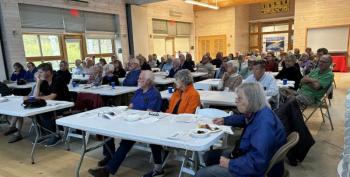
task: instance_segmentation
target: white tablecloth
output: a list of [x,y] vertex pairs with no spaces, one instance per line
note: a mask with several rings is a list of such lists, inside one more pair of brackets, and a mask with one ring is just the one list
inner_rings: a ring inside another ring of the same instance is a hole
[[280,88],[285,88],[294,87],[295,85],[295,81],[292,81],[288,80],[286,85],[283,85],[283,81],[281,80],[276,80],[277,86]]
[[[198,77],[205,76],[209,73],[201,72],[193,72],[190,74],[194,77]],[[168,73],[164,72],[157,72],[153,74],[156,76],[168,76]]]
[[137,87],[118,86],[115,86],[115,89],[112,89],[112,87],[108,85],[104,85],[96,87],[91,87],[91,84],[80,84],[76,87],[74,87],[71,85],[68,86],[70,92],[77,92],[90,93],[97,94],[105,96],[114,96],[121,95],[126,93],[135,92],[137,89]]
[[75,103],[65,101],[61,101],[47,100],[47,106],[39,108],[26,109],[21,105],[23,102],[23,97],[17,96],[8,96],[6,97],[1,97],[8,99],[8,101],[2,102],[0,104],[0,114],[5,115],[21,117],[26,117],[54,111],[59,110],[66,108],[73,107]]
[[29,82],[24,85],[17,85],[17,83],[10,83],[6,85],[10,88],[17,89],[31,89],[35,84],[35,82]]
[[[198,90],[198,92],[200,95],[200,100],[203,104],[207,105],[226,106],[234,106],[236,105],[235,101],[236,97],[236,93],[234,92],[215,91],[208,91]],[[162,98],[169,99],[171,99],[170,98],[172,94],[168,93],[168,90],[160,91]]]
[[[158,85],[164,85],[174,83],[175,79],[173,78],[165,78],[165,76],[157,75],[155,75],[155,79],[154,83]],[[123,83],[123,82],[125,78],[124,76],[123,78],[119,78],[119,82],[122,83]],[[161,73],[163,72],[159,72],[157,73]]]
[[[99,113],[118,109],[116,108],[105,107],[66,117],[56,120],[56,123],[63,126],[81,130],[110,137],[118,137],[122,139],[126,139],[151,144],[155,144],[185,149],[193,151],[203,151],[207,150],[221,138],[224,134],[222,131],[210,134],[210,136],[205,138],[194,138],[188,135],[189,131],[198,127],[198,122],[194,121],[189,123],[181,122],[176,121],[177,116],[167,114],[167,115],[161,113],[162,118],[155,121],[150,121],[148,124],[145,119],[133,122],[127,121],[120,117],[113,119],[106,119],[101,116],[98,116]],[[148,111],[141,111],[129,110],[126,115],[139,114],[149,117]],[[177,132],[185,134],[183,137],[177,140],[168,138]],[[147,119],[153,119],[155,117],[151,117]]]
[[205,79],[207,80],[203,80],[195,83],[198,84],[196,83],[210,85],[212,87],[218,87],[219,85],[219,83],[221,79]]
[[90,75],[84,75],[86,76],[80,75],[72,75],[72,79],[74,80],[87,81],[89,79]]

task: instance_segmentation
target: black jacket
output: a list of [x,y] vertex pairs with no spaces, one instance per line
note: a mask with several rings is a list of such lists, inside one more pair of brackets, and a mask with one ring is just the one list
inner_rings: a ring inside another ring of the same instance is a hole
[[5,84],[2,82],[0,82],[0,94],[3,96],[11,95],[12,94],[12,90]]
[[277,79],[282,79],[280,80],[287,79],[293,81],[295,81],[295,85],[293,89],[296,90],[299,88],[300,82],[303,76],[301,75],[300,70],[300,69],[295,67],[291,67],[289,68],[284,68],[274,77]]
[[275,111],[277,112],[276,113],[285,127],[287,135],[294,131],[298,132],[300,137],[299,141],[296,146],[291,149],[287,155],[288,158],[291,163],[294,162],[296,163],[297,161],[302,162],[310,149],[315,142],[309,130],[305,124],[302,114],[302,113],[296,100],[294,97],[289,97],[285,103],[281,105],[279,109]]
[[187,69],[191,71],[189,72],[194,72],[194,70],[192,64],[189,62],[185,61],[183,65],[182,64],[181,69]]

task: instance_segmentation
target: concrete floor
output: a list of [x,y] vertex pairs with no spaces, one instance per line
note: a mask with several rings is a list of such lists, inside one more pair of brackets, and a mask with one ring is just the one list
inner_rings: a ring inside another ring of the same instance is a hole
[[[303,162],[296,167],[286,165],[291,177],[333,177],[337,176],[336,168],[342,152],[344,140],[344,123],[345,97],[350,81],[350,74],[336,73],[335,75],[337,87],[335,90],[330,111],[335,129],[332,132],[328,119],[324,124],[318,110],[307,124],[316,142]],[[44,176],[53,176],[57,177],[64,176],[74,176],[75,168],[78,161],[81,144],[80,140],[74,140],[71,144],[71,152],[65,151],[65,146],[61,144],[53,148],[44,148],[39,146],[37,152],[37,164],[33,165],[30,164],[30,151],[31,147],[30,138],[14,144],[7,144],[7,137],[0,135],[0,177],[19,176],[17,177]],[[150,153],[137,150],[132,150],[116,176],[123,177],[138,177],[152,168],[152,166],[149,162]],[[88,157],[84,161],[81,171],[81,176],[88,176],[87,169],[94,167],[98,160],[102,158],[101,149],[88,153]],[[180,162],[173,160],[168,163],[166,170],[166,176],[173,177],[178,176]],[[27,131],[31,122],[27,121],[23,130]],[[0,125],[0,134],[7,128],[5,125]],[[96,143],[92,141],[91,144]]]

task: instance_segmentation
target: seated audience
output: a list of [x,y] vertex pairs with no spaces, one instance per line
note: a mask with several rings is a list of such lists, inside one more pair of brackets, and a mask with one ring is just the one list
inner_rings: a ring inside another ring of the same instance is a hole
[[180,65],[180,59],[174,59],[172,63],[173,66],[169,72],[169,75],[167,77],[173,78],[178,71],[181,70]]
[[211,61],[211,65],[212,63],[216,68],[220,68],[220,67],[222,63],[223,57],[223,53],[222,52],[218,52],[216,55],[216,58],[215,59]]
[[313,68],[317,68],[318,67],[320,58],[324,55],[328,54],[328,50],[325,48],[319,48],[317,51],[315,63],[315,67]]
[[28,62],[27,65],[28,71],[27,69],[25,80],[29,82],[35,82],[34,74],[37,72],[37,69],[34,63],[32,62]]
[[262,60],[257,60],[259,61],[255,61],[253,65],[253,74],[249,76],[248,77],[244,82],[246,83],[257,82],[261,84],[265,91],[267,96],[276,96],[278,93],[278,89],[275,78],[271,75],[267,73],[265,73],[265,62]]
[[210,63],[209,58],[207,55],[204,55],[202,58],[201,62],[197,65],[197,72],[203,72],[208,73],[207,79],[208,78],[213,78],[214,76],[215,71],[214,68],[216,66],[214,66]]
[[96,65],[94,65],[93,68],[94,73],[91,75],[90,76],[88,82],[90,84],[92,84],[96,86],[101,85],[102,79],[103,78],[102,75],[103,70],[102,66]]
[[149,64],[151,68],[156,68],[157,67],[157,63],[156,59],[153,58],[153,55],[149,54],[151,55],[148,55],[148,64]]
[[140,65],[140,61],[137,59],[130,59],[129,62],[129,72],[126,76],[123,82],[123,86],[137,86],[137,81],[141,72]]
[[67,85],[69,84],[72,77],[70,72],[69,71],[69,67],[67,62],[65,61],[61,61],[60,64],[60,70],[57,71],[55,75],[55,77],[61,77],[65,84]]
[[310,74],[308,73],[314,68],[314,64],[310,57],[309,57],[308,53],[303,53],[300,58],[299,61],[299,65],[301,69],[301,71],[303,74],[304,75]]
[[297,90],[298,94],[296,98],[299,104],[304,105],[311,105],[320,102],[321,98],[323,97],[327,90],[331,85],[333,81],[334,77],[334,75],[330,67],[332,63],[332,59],[330,55],[323,55],[320,59],[318,68],[317,68],[313,70],[307,75],[303,77],[300,83],[301,83],[301,87],[298,91]]
[[220,67],[220,69],[215,71],[215,74],[214,78],[217,79],[221,79],[226,71],[227,71],[227,61],[223,61]]
[[113,74],[119,78],[121,78],[125,77],[126,73],[126,71],[124,69],[122,64],[120,60],[114,60],[113,65],[114,65],[114,69],[115,69],[113,73]]
[[85,59],[86,66],[85,64],[85,67],[83,67],[83,74],[89,75],[93,75],[94,71],[94,62],[92,58],[88,57]]
[[162,66],[161,71],[164,72],[170,72],[171,68],[172,70],[173,64],[173,60],[171,56],[169,55],[168,55],[166,60],[164,64]]
[[73,75],[83,75],[83,71],[84,71],[82,64],[81,66],[82,62],[80,59],[76,59],[78,60],[75,60],[75,66],[76,66],[73,70]]
[[191,72],[195,72],[194,71],[193,67],[191,63],[186,61],[185,56],[183,54],[179,54],[180,64],[180,68],[183,69],[187,69]]
[[243,79],[242,76],[237,73],[237,68],[232,61],[231,61],[227,63],[226,72],[224,73],[222,78],[220,82],[219,83],[218,89],[221,90],[225,90],[234,92],[237,86],[238,86],[242,83]]
[[295,85],[293,89],[296,90],[299,88],[299,84],[301,79],[302,79],[302,76],[300,72],[300,69],[295,66],[296,60],[295,55],[289,54],[284,61],[285,65],[285,69],[284,67],[275,77],[276,79],[280,79],[281,80],[286,79],[291,81],[295,81]]
[[163,67],[166,62],[166,56],[165,55],[161,57],[161,61],[158,66],[158,67],[160,70],[161,72],[163,68]]
[[15,62],[13,66],[14,70],[14,71],[12,75],[11,76],[11,81],[25,80],[26,76],[26,71],[24,69],[23,65],[17,62],[16,64]]
[[[189,65],[191,67],[189,68],[194,68],[195,67],[195,63],[192,59],[192,55],[190,53],[186,53],[186,62],[185,60],[186,65]],[[189,70],[192,72],[194,71]]]
[[[179,114],[188,113],[192,114],[195,113],[196,108],[201,105],[200,98],[199,94],[193,85],[193,79],[190,71],[186,69],[182,69],[176,73],[175,77],[175,81],[176,89],[171,97],[169,102],[169,106],[166,112],[173,114]],[[159,161],[154,159],[154,168],[148,173],[142,177],[153,177],[165,174],[162,168],[161,153],[162,146],[156,145],[152,145],[150,146],[156,149],[160,149],[157,151],[152,151],[152,157],[159,157]]]
[[[138,85],[139,89],[135,93],[133,97],[129,106],[130,109],[159,112],[161,108],[161,96],[158,90],[153,86],[154,78],[154,74],[150,71],[142,71],[138,80]],[[120,166],[126,157],[127,154],[131,149],[135,143],[135,141],[127,140],[121,140],[118,148],[115,152],[115,147],[113,138],[104,145],[103,152],[105,158],[97,163],[100,168],[93,169],[89,169],[89,173],[95,177],[109,177],[110,174],[114,175],[118,170]],[[152,154],[153,159],[156,164],[160,164],[162,163],[161,152],[162,149],[161,146],[155,145],[151,145]],[[158,172],[156,174],[164,174],[164,172],[161,168],[161,164],[160,167],[156,167],[162,170]],[[108,147],[112,152],[112,156],[107,149]]]
[[306,47],[308,48],[305,48],[305,54],[306,52],[309,56],[310,57],[314,55],[311,48],[310,47]]
[[[239,140],[235,142],[235,146],[232,152],[223,153],[211,151],[207,153],[211,156],[210,162],[207,162],[210,166],[200,169],[195,176],[196,177],[263,177],[273,156],[281,146],[283,146],[286,142],[286,138],[285,129],[277,116],[269,107],[266,101],[265,93],[259,84],[253,83],[247,83],[240,85],[237,89],[237,97],[236,101],[237,109],[242,114],[213,119],[213,124],[244,128]],[[283,160],[282,161],[273,166],[268,176],[272,176],[279,177],[283,176],[284,170]]]
[[276,60],[273,52],[269,52],[268,54],[267,52],[266,61],[266,71],[274,72],[278,72],[278,62]]
[[117,76],[113,74],[115,70],[114,65],[112,64],[107,64],[105,67],[106,72],[105,70],[106,75],[103,77],[102,81],[102,85],[107,85],[105,84],[112,85],[111,83],[114,82],[114,85],[117,86],[119,85],[119,81]]
[[[43,63],[38,66],[38,78],[36,78],[36,86],[33,93],[34,97],[47,100],[51,100],[70,101],[70,94],[67,86],[62,78],[58,77],[54,77],[53,70],[51,65],[47,63]],[[56,132],[56,125],[55,118],[51,112],[46,114],[42,114],[38,120],[39,124],[43,126],[46,129],[52,132]],[[46,141],[46,145],[49,146],[55,145],[61,138],[58,136],[50,136]]]
[[247,64],[247,66],[242,68],[240,72],[238,73],[243,77],[241,78],[245,79],[252,74],[253,74],[253,65],[255,61],[253,59],[249,58]]
[[149,64],[147,62],[145,56],[144,58],[141,54],[136,57],[139,61],[141,69],[142,70],[151,70],[151,68]]
[[299,48],[295,48],[294,51],[294,53],[296,60],[299,60],[301,56],[300,51],[300,49]]
[[152,54],[153,59],[156,63],[156,67],[157,67],[161,64],[160,63],[157,57],[157,54],[153,53],[155,54]]
[[235,63],[238,69],[238,73],[239,72],[242,70],[244,69],[242,68],[246,68],[248,64],[247,63],[245,60],[243,55],[239,55],[237,58],[237,63]]
[[116,60],[118,60],[116,56],[114,55],[112,55],[111,58],[111,62],[109,63],[113,64]]

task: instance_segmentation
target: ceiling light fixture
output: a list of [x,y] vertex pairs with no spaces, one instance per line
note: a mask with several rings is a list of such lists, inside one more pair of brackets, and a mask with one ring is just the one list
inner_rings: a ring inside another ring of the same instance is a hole
[[220,8],[217,6],[217,0],[216,1],[216,5],[214,5],[216,6],[205,3],[194,0],[186,0],[183,2],[187,3],[200,6],[209,8],[217,10]]

